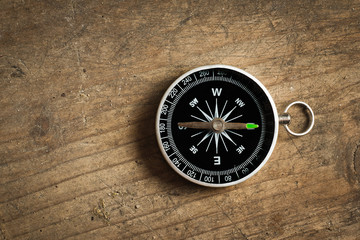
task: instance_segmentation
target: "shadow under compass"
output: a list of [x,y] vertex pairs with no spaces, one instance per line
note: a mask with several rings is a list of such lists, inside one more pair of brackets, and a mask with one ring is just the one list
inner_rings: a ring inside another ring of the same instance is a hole
[[192,192],[205,188],[188,181],[176,173],[167,163],[159,148],[156,137],[155,126],[156,113],[161,99],[166,90],[173,80],[173,79],[164,82],[171,82],[167,84],[163,82],[157,86],[151,86],[151,91],[149,88],[149,96],[146,98],[148,103],[141,105],[142,116],[135,129],[136,129],[134,133],[136,150],[141,157],[134,161],[139,165],[145,166],[147,168],[142,168],[142,171],[145,171],[145,178],[149,178],[149,184],[156,186],[160,186],[164,189],[169,189],[175,196],[184,190],[178,191],[174,190],[180,187],[184,187]]

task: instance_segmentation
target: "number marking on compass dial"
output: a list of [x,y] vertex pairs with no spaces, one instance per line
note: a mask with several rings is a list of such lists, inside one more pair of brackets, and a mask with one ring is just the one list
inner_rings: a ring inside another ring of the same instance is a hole
[[172,84],[165,94],[159,106],[156,123],[156,131],[160,148],[165,158],[174,170],[187,179],[201,185],[216,187],[229,186],[245,180],[257,172],[265,163],[271,154],[277,138],[278,122],[276,109],[272,99],[265,87],[256,79],[242,70],[233,67],[222,65],[213,65],[195,69],[183,75]]

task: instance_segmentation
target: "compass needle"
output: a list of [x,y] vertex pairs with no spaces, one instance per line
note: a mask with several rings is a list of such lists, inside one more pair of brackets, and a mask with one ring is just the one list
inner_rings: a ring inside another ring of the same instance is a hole
[[[194,69],[180,76],[166,91],[159,105],[156,117],[156,136],[161,152],[168,163],[176,172],[189,181],[205,186],[216,187],[223,187],[233,185],[244,181],[252,176],[262,168],[275,148],[279,125],[279,117],[273,100],[268,91],[259,80],[244,71],[234,67],[223,65],[211,65]],[[290,117],[284,116],[282,122],[288,125]],[[298,101],[293,104],[300,104]],[[310,110],[309,106],[305,105]]]
[[178,126],[183,127],[197,129],[211,129],[211,123],[209,122],[180,122],[179,121]]
[[197,129],[208,129],[212,130],[216,132],[221,132],[227,129],[241,130],[242,129],[252,130],[258,128],[259,126],[258,124],[250,123],[229,122],[225,122],[221,119],[220,118],[216,118],[209,122],[178,122],[178,126],[183,127]]

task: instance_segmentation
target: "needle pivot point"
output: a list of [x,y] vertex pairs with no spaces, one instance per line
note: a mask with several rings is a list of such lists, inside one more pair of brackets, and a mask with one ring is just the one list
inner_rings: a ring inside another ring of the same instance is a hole
[[224,122],[223,120],[219,118],[214,118],[216,119],[212,120],[211,124],[212,128],[215,132],[219,133],[223,131],[224,131],[225,127]]

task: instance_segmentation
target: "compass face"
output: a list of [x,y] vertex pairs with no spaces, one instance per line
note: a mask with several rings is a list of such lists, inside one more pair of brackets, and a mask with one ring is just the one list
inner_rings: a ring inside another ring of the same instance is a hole
[[214,65],[197,68],[183,75],[172,84],[165,94],[159,106],[156,123],[156,132],[159,145],[164,157],[174,170],[187,179],[198,184],[213,187],[222,187],[232,185],[245,180],[255,174],[265,163],[270,156],[276,142],[278,127],[278,118],[274,103],[269,93],[259,81],[249,74],[237,68],[223,65]]

